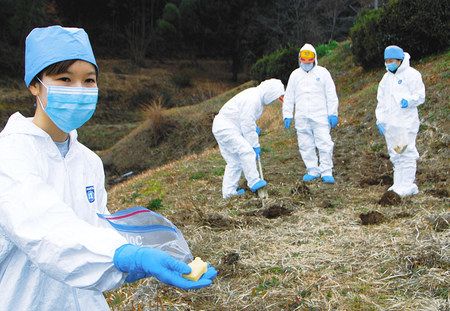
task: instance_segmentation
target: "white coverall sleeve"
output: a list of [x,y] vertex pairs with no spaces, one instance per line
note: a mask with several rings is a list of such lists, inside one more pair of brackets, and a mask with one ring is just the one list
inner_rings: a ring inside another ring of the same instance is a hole
[[417,71],[415,71],[413,76],[411,77],[410,86],[409,88],[411,92],[411,95],[407,98],[404,99],[408,100],[408,107],[412,107],[410,108],[416,107],[424,103],[425,99],[425,88],[424,83],[423,83],[421,74]]
[[338,116],[338,103],[339,103],[334,82],[328,70],[326,70],[325,75],[325,91],[327,102],[327,112],[329,116],[334,115]]
[[378,124],[385,123],[386,110],[387,108],[385,100],[384,91],[385,86],[384,85],[386,80],[384,75],[383,77],[379,84],[377,92],[377,106],[375,111],[376,117],[376,123]]
[[257,111],[259,107],[260,103],[259,99],[250,99],[245,102],[241,111],[240,120],[240,125],[241,131],[244,137],[249,143],[253,148],[260,147],[259,140],[258,136],[256,132],[256,119]]
[[283,103],[282,108],[283,119],[288,118],[293,118],[294,109],[295,105],[295,97],[296,79],[294,73],[294,72],[290,75],[288,82],[285,94]]
[[103,291],[115,288],[123,282],[124,274],[114,267],[113,258],[116,249],[128,241],[112,229],[95,227],[77,217],[73,210],[60,199],[55,189],[43,181],[34,163],[36,159],[7,152],[0,143],[0,186],[0,226],[8,237],[41,271],[54,279],[73,287]]

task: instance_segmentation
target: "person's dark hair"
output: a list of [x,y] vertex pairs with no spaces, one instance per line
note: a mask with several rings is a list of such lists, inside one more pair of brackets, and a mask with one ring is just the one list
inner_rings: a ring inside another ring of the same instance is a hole
[[[45,68],[38,73],[32,80],[30,84],[30,85],[33,84],[38,83],[37,77],[38,78],[42,80],[44,73],[49,76],[61,74],[67,72],[68,68],[77,61],[77,59],[73,59],[71,60],[67,60],[58,62],[50,65]],[[96,73],[97,79],[98,77],[98,72],[97,67],[95,67]]]

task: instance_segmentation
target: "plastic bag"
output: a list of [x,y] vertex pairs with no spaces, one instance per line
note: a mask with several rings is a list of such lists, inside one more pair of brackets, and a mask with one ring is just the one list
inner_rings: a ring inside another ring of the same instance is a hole
[[167,218],[144,207],[138,206],[119,211],[113,214],[98,214],[99,217],[105,220],[115,229],[126,238],[129,243],[139,246],[146,246],[159,249],[166,252],[172,256],[187,263],[191,262],[193,257],[189,248],[180,230],[171,222]]
[[409,127],[402,125],[406,123],[399,117],[391,116],[387,121],[385,131],[385,135],[388,146],[388,148],[394,150],[394,152],[398,154],[402,154],[406,150],[409,145],[414,144],[415,134]]

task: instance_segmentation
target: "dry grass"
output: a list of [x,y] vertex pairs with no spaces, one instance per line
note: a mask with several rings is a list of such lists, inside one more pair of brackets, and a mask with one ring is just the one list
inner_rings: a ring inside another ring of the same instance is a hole
[[[213,117],[227,100],[243,89],[253,85],[252,81],[233,89],[195,106],[189,106],[165,110],[148,107],[147,119],[139,126],[109,149],[99,153],[108,171],[113,174],[122,174],[131,170],[137,172],[150,168],[156,167],[189,154],[199,152],[216,144],[211,132]],[[155,126],[158,120],[163,120],[159,127]],[[110,179],[115,176],[111,174]]]
[[[260,200],[252,194],[225,201],[221,199],[220,191],[224,163],[216,147],[197,155],[190,155],[161,167],[148,171],[111,189],[109,209],[113,211],[133,205],[145,205],[154,198],[162,198],[164,209],[159,211],[169,218],[183,231],[194,255],[202,257],[217,267],[219,274],[212,287],[197,291],[186,292],[165,286],[149,279],[125,286],[107,295],[111,308],[117,310],[449,310],[450,270],[450,229],[438,230],[430,220],[441,216],[446,219],[448,211],[448,148],[442,147],[442,140],[447,141],[445,127],[448,104],[448,65],[444,76],[438,66],[448,63],[448,57],[432,57],[433,67],[426,63],[419,65],[427,85],[428,100],[420,110],[428,126],[420,133],[417,145],[422,155],[417,176],[421,193],[394,206],[381,206],[377,202],[388,187],[392,169],[385,153],[384,143],[374,128],[374,117],[376,84],[383,72],[372,72],[366,76],[351,76],[335,73],[342,92],[340,114],[342,123],[332,134],[335,141],[335,169],[336,185],[330,186],[319,182],[304,186],[298,179],[304,172],[298,153],[295,132],[282,129],[280,106],[268,108],[259,124],[263,131],[261,138],[264,172],[270,186],[268,206],[282,206],[291,210],[290,214],[271,219],[263,217]],[[376,211],[383,215],[383,223],[362,226],[359,214]]]

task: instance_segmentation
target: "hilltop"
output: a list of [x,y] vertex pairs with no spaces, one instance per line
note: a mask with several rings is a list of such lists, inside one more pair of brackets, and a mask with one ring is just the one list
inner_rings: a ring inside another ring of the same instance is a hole
[[[340,101],[340,124],[332,133],[335,144],[334,156],[336,184],[331,186],[320,183],[304,184],[298,179],[305,172],[299,156],[295,132],[282,129],[280,105],[268,107],[258,125],[262,128],[261,144],[264,175],[269,182],[269,198],[263,211],[260,199],[251,194],[225,201],[221,197],[221,182],[225,163],[214,143],[202,145],[197,154],[177,153],[178,143],[167,140],[166,152],[177,155],[169,159],[180,159],[147,171],[109,190],[109,208],[111,212],[134,205],[142,205],[154,209],[172,220],[183,232],[193,253],[216,266],[220,273],[212,287],[194,292],[184,292],[158,284],[150,278],[107,293],[109,305],[115,310],[171,309],[182,310],[327,310],[448,310],[450,270],[448,215],[449,137],[450,89],[450,52],[420,60],[412,59],[412,65],[422,73],[427,93],[426,103],[419,108],[422,124],[417,143],[421,158],[418,164],[417,180],[420,190],[419,195],[388,205],[380,204],[380,198],[392,182],[392,170],[383,141],[375,128],[376,89],[384,70],[364,71],[353,63],[348,41],[318,61],[330,70],[336,84]],[[194,119],[202,121],[200,134],[202,138],[220,104],[216,101],[203,104],[192,110],[169,110],[163,113],[181,123]],[[184,137],[183,148],[188,148],[198,135],[195,129],[172,135]],[[165,158],[166,153],[151,153],[152,159]],[[371,215],[370,225],[363,225],[364,215]]]

